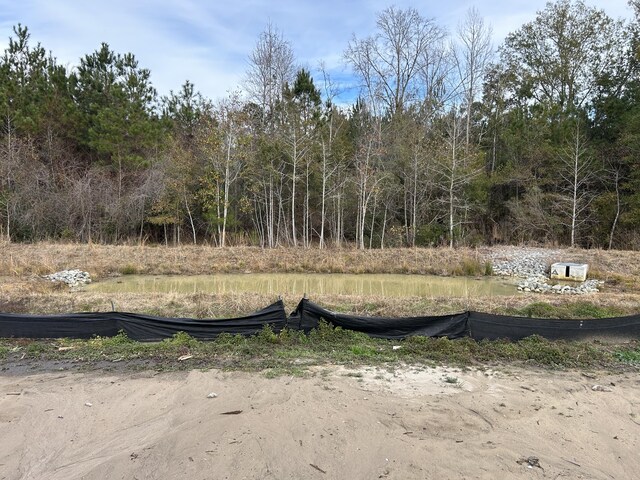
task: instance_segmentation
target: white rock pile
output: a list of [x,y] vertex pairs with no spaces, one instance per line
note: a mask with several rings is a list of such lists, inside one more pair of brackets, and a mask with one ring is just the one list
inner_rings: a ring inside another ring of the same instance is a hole
[[561,252],[553,250],[528,248],[506,247],[499,251],[492,253],[489,257],[492,263],[493,275],[529,278],[544,275],[547,267],[551,260]]
[[549,278],[546,273],[547,267],[563,255],[562,251],[549,249],[505,246],[494,250],[487,257],[492,263],[493,275],[519,277],[524,279],[517,286],[518,291],[524,292],[547,293],[570,295],[579,295],[598,292],[600,286],[605,282],[597,280],[590,280],[572,285],[566,285],[549,283]]
[[574,285],[576,286],[558,284],[552,285],[546,282],[549,280],[544,276],[534,276],[536,277],[531,277],[518,284],[517,291],[543,293],[549,293],[567,295],[580,295],[599,292],[599,287],[605,282],[593,279]]
[[59,282],[67,284],[70,287],[76,287],[90,283],[91,283],[91,278],[89,273],[78,269],[71,270],[66,270],[47,275],[43,277],[53,282]]

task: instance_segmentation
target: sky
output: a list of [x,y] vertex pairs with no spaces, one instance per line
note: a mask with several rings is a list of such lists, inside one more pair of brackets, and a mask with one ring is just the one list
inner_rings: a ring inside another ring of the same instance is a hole
[[[544,9],[547,0],[413,0],[194,0],[0,0],[0,49],[6,49],[13,26],[19,23],[29,28],[33,43],[38,42],[63,65],[73,69],[83,56],[97,50],[102,42],[106,42],[116,53],[134,53],[141,67],[151,70],[151,80],[161,96],[177,90],[189,79],[201,93],[214,101],[240,87],[248,67],[248,58],[259,36],[270,21],[293,47],[297,63],[317,75],[320,62],[324,63],[333,80],[347,90],[352,81],[343,60],[343,53],[352,37],[363,38],[374,32],[377,13],[392,5],[400,8],[413,7],[424,17],[433,18],[437,24],[453,32],[471,7],[475,7],[493,29],[494,46],[499,46],[507,34],[535,19],[536,12]],[[631,18],[632,14],[625,0],[584,0],[587,5],[600,8],[613,18]]]

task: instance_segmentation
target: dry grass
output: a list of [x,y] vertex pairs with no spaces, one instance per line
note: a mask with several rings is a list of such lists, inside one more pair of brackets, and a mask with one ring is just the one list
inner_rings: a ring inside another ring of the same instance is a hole
[[[150,274],[201,274],[238,272],[401,273],[452,275],[482,275],[485,269],[484,255],[492,249],[398,249],[363,251],[351,249],[312,250],[296,249],[264,249],[245,247],[220,249],[204,246],[165,247],[161,246],[121,246],[41,243],[37,244],[1,244],[3,253],[0,260],[0,292],[0,311],[22,313],[56,313],[112,310],[112,302],[116,309],[165,316],[179,316],[203,318],[229,317],[251,313],[277,300],[271,296],[258,294],[159,294],[105,294],[90,292],[69,292],[66,287],[45,282],[37,276],[69,268],[78,268],[89,271],[94,278],[131,273]],[[640,313],[640,293],[637,280],[640,276],[640,256],[636,252],[567,250],[566,256],[574,261],[590,263],[592,275],[607,280],[607,289],[600,294],[585,296],[567,296],[520,294],[508,297],[433,298],[415,297],[391,298],[374,296],[316,295],[312,300],[332,310],[367,315],[401,316],[446,314],[467,310],[511,314],[533,303],[542,302],[559,309],[586,301],[598,308],[614,307],[622,313]],[[294,310],[300,298],[292,295],[283,297],[288,311]]]
[[179,274],[242,273],[246,272],[261,273],[279,272],[284,273],[392,273],[454,275],[483,275],[485,268],[484,260],[478,251],[473,249],[391,249],[381,250],[331,249],[327,250],[294,248],[264,249],[253,247],[233,247],[222,249],[206,246],[185,246],[175,247],[153,246],[126,246],[46,243],[28,244],[12,244],[0,245],[3,251],[0,261],[0,273],[11,276],[43,275],[70,268],[78,268],[90,272],[94,278],[123,274]]
[[[277,300],[274,296],[254,293],[226,293],[220,294],[198,293],[122,293],[112,294],[83,291],[73,292],[43,283],[34,289],[35,281],[21,283],[16,287],[6,288],[6,284],[0,284],[0,311],[18,313],[52,314],[58,313],[119,310],[171,317],[214,318],[236,317],[254,312]],[[519,294],[513,296],[477,297],[387,297],[371,295],[314,295],[311,300],[333,311],[371,316],[415,316],[448,314],[469,310],[500,314],[517,314],[521,310],[538,302],[545,302],[552,317],[555,312],[571,311],[571,307],[586,303],[597,309],[615,308],[615,315],[640,313],[640,294],[615,293],[584,296],[571,296]],[[300,295],[291,294],[282,296],[287,312],[293,311],[300,300]]]
[[640,252],[633,251],[607,250],[594,249],[590,250],[578,249],[566,249],[567,255],[573,261],[585,263],[589,264],[590,271],[590,275],[606,281],[617,279],[635,279],[640,278]]

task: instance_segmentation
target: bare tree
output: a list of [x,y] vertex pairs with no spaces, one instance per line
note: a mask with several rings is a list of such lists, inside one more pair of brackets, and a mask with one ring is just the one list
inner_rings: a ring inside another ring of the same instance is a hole
[[462,118],[458,115],[455,105],[444,119],[444,129],[440,146],[440,152],[436,162],[432,164],[433,178],[442,193],[440,200],[446,207],[446,214],[449,233],[449,247],[453,248],[455,244],[455,229],[463,223],[460,217],[460,211],[468,209],[468,202],[465,196],[464,190],[483,170],[477,166],[477,157],[475,153],[462,148],[463,138]]
[[470,143],[472,111],[473,104],[479,95],[482,87],[482,80],[486,69],[492,57],[492,47],[491,43],[492,27],[486,23],[474,6],[467,13],[466,17],[458,26],[458,33],[459,47],[456,51],[455,58],[464,98],[466,122],[465,127],[466,131],[465,138],[467,149]]
[[2,224],[0,226],[0,231],[9,243],[11,241],[13,214],[15,203],[12,197],[12,191],[14,187],[16,171],[18,167],[19,142],[16,136],[12,117],[8,114],[3,120],[2,130],[4,134],[4,138],[0,146],[0,204],[2,207],[2,212],[0,218],[4,217]]
[[620,190],[621,174],[619,167],[613,167],[610,172],[613,177],[615,191],[616,207],[614,219],[610,231],[608,245],[608,249],[611,250],[616,229],[619,219],[621,211],[621,194]]
[[420,97],[422,88],[421,77],[427,52],[432,44],[440,39],[444,34],[441,28],[437,26],[433,20],[424,18],[413,7],[405,10],[390,7],[378,14],[377,23],[377,30],[374,35],[361,40],[354,37],[350,42],[344,55],[362,81],[369,101],[373,106],[375,114],[382,114],[377,107],[378,103],[392,115],[403,112],[408,104]]
[[268,123],[267,119],[273,116],[276,105],[282,98],[283,89],[286,83],[291,82],[295,73],[293,51],[288,41],[284,39],[280,31],[273,25],[269,23],[266,28],[260,35],[257,43],[249,58],[249,69],[246,74],[244,85],[250,99],[261,107],[263,128]]
[[563,223],[570,228],[570,246],[575,247],[578,228],[587,222],[588,218],[585,214],[594,198],[594,192],[589,188],[594,176],[593,165],[593,158],[590,154],[585,136],[580,129],[580,122],[576,121],[575,130],[566,145],[561,152],[562,171],[561,176],[565,183],[565,199],[564,203],[569,219]]
[[249,57],[249,67],[244,82],[244,86],[250,101],[259,107],[260,125],[254,132],[254,163],[250,177],[254,208],[254,222],[261,235],[262,243],[273,248],[290,235],[286,224],[288,219],[284,214],[284,202],[283,193],[286,177],[284,169],[285,164],[278,153],[280,140],[274,135],[278,126],[278,117],[286,85],[292,82],[295,72],[293,51],[290,44],[276,27],[270,23],[260,35],[253,51]]
[[242,105],[240,101],[239,93],[235,92],[230,94],[227,98],[220,102],[216,114],[217,120],[221,131],[223,142],[223,154],[219,157],[222,162],[217,162],[217,168],[222,176],[223,180],[222,221],[220,240],[220,247],[226,246],[226,233],[230,200],[230,190],[232,185],[238,178],[243,167],[242,142],[242,133],[243,123]]
[[376,198],[380,183],[384,180],[385,176],[380,159],[382,151],[381,132],[381,119],[373,116],[366,124],[366,128],[361,136],[360,143],[354,157],[355,169],[355,180],[357,196],[356,242],[359,249],[365,249],[365,229],[367,216],[372,203]]

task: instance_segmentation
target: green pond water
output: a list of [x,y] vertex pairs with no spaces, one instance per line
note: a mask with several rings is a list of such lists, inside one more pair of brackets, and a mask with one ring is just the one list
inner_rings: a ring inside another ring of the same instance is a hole
[[186,276],[161,276],[133,275],[104,280],[89,285],[85,288],[90,291],[105,293],[232,293],[251,292],[274,295],[296,294],[301,296],[306,293],[310,297],[324,294],[369,295],[392,297],[420,296],[427,297],[458,297],[515,295],[516,291],[515,283],[496,278],[443,277],[419,275],[373,274],[288,274],[225,274]]

